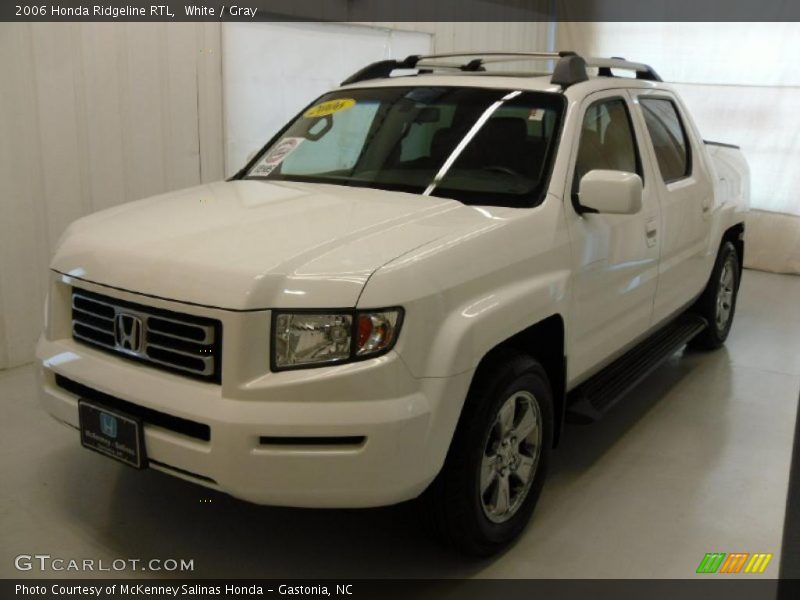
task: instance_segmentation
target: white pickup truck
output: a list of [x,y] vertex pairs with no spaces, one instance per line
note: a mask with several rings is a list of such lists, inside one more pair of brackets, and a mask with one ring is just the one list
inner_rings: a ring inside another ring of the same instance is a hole
[[[437,531],[459,549],[475,554],[490,554],[516,538],[530,518],[544,482],[549,458],[567,417],[588,421],[598,418],[660,363],[687,343],[707,350],[721,346],[730,330],[741,273],[749,182],[747,166],[737,148],[703,141],[679,97],[647,65],[564,53],[434,55],[373,63],[303,110],[232,179],[133,202],[80,219],[68,228],[53,259],[45,328],[38,346],[44,406],[53,417],[79,431],[82,445],[138,468],[150,467],[255,503],[309,507],[367,507],[419,498]],[[550,74],[489,72],[485,65],[517,59],[553,61]]]

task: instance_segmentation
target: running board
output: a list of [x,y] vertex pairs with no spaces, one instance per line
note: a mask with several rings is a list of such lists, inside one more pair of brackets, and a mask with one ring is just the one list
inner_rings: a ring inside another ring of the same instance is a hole
[[684,314],[656,332],[598,373],[571,391],[568,398],[567,417],[570,422],[585,423],[597,421],[631,390],[678,350],[706,328],[708,324],[706,320],[696,315]]

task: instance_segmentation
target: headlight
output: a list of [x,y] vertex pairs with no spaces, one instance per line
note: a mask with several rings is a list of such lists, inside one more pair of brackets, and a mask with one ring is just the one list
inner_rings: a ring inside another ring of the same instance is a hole
[[402,319],[402,308],[394,308],[382,310],[354,311],[294,312],[275,312],[273,319],[272,352],[273,370],[336,364],[349,361],[371,358],[389,351],[396,341]]

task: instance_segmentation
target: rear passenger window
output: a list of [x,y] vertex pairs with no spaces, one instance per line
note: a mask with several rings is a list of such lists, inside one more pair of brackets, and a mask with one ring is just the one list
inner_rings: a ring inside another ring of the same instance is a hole
[[598,101],[591,105],[585,113],[581,131],[573,183],[573,192],[577,193],[581,178],[591,170],[599,169],[625,171],[642,175],[629,112],[625,101],[619,98]]
[[646,123],[654,148],[661,175],[666,183],[689,176],[691,172],[691,157],[686,133],[675,104],[668,99],[640,98],[640,103]]

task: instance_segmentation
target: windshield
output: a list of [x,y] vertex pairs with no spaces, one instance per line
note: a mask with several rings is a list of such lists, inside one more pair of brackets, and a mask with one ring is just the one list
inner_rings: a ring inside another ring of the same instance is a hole
[[283,130],[254,160],[245,173],[245,178],[316,182],[412,192],[456,199],[467,204],[522,207],[538,204],[542,199],[550,171],[565,101],[557,94],[456,87],[384,87],[336,91],[322,96]]

